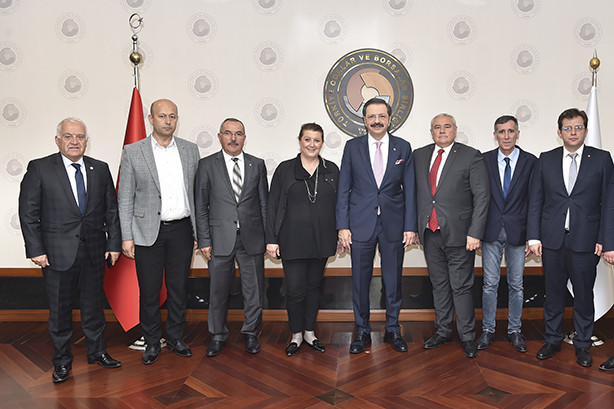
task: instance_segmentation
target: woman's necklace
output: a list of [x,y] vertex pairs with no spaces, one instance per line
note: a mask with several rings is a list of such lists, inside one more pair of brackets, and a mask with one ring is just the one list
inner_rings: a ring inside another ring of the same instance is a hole
[[309,201],[313,204],[315,203],[317,197],[318,191],[318,182],[319,166],[316,167],[315,176],[314,190],[313,195],[310,191],[307,181],[307,179],[304,180],[308,196]]

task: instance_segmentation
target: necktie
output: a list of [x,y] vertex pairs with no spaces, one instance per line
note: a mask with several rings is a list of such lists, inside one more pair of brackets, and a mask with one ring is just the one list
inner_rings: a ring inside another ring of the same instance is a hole
[[78,204],[81,214],[84,214],[85,210],[86,202],[86,193],[83,175],[80,169],[81,165],[76,163],[71,164],[76,170],[75,176],[77,191]]
[[[434,198],[434,196],[436,191],[437,175],[439,167],[441,163],[442,157],[444,150],[440,149],[430,171],[430,177],[431,191]],[[433,206],[431,214],[428,225],[429,229],[434,232],[438,229],[439,225],[436,214],[435,207]]]
[[376,142],[376,148],[373,166],[373,170],[376,183],[379,188],[383,179],[384,172],[383,157],[381,147],[382,142]]
[[232,178],[232,186],[235,196],[237,202],[239,202],[240,194],[241,196],[242,184],[242,179],[240,169],[238,163],[238,158],[234,157],[236,158],[232,158],[235,164],[234,163]]
[[511,172],[510,159],[509,157],[505,157],[504,159],[506,163],[505,170],[504,168],[503,187],[503,192],[504,198],[506,198],[509,190],[511,179]]
[[567,189],[569,195],[572,191],[577,178],[577,163],[576,161],[577,153],[572,153],[567,155],[573,160],[571,162],[569,172],[568,182]]

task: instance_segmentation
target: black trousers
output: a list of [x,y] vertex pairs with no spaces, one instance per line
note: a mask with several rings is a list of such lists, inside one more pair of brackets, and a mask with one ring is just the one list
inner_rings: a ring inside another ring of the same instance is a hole
[[189,217],[169,224],[161,223],[160,230],[156,242],[151,246],[135,246],[135,260],[140,292],[140,322],[146,344],[158,344],[162,335],[160,312],[160,292],[164,278],[167,291],[167,298],[166,303],[168,314],[166,326],[166,332],[168,340],[182,339],[185,325],[185,311],[187,299],[187,282],[193,254],[194,242],[191,222]]
[[292,333],[314,330],[318,311],[320,287],[326,264],[327,258],[320,259],[306,259],[282,260],[286,280],[287,290],[287,309],[290,329]]
[[103,333],[105,326],[102,296],[104,272],[105,272],[103,259],[94,266],[88,256],[85,244],[81,243],[73,266],[68,271],[57,271],[50,266],[42,269],[49,303],[49,330],[54,349],[53,363],[56,367],[60,365],[70,365],[74,359],[71,350],[71,338],[73,334],[72,317],[77,290],[80,290],[81,325],[86,339],[88,359],[92,359],[105,352],[106,342]]

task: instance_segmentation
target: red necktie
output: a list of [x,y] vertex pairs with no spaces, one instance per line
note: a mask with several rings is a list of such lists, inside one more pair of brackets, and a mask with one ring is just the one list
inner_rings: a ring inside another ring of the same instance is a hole
[[[430,171],[430,177],[431,191],[434,199],[434,197],[436,190],[437,176],[439,167],[441,163],[442,157],[444,150],[440,149]],[[438,229],[439,226],[434,205],[431,214],[428,225],[429,229],[434,232]]]

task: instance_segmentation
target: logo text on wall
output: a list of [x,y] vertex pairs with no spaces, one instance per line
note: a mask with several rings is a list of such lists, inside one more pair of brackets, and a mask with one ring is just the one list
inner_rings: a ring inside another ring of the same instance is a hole
[[340,58],[332,67],[327,75],[324,87],[324,103],[329,116],[339,129],[350,136],[359,136],[366,133],[362,116],[362,109],[365,102],[374,97],[382,98],[392,106],[392,114],[390,132],[394,132],[406,121],[413,105],[414,93],[412,80],[407,70],[399,60],[387,52],[375,49],[360,49],[351,52]]

